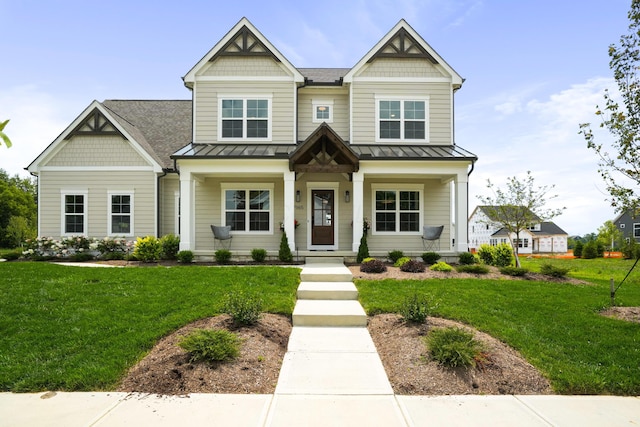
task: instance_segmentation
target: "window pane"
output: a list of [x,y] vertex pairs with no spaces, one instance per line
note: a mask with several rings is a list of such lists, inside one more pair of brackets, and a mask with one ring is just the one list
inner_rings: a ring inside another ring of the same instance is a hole
[[65,215],[65,233],[84,233],[83,222],[83,215]]
[[245,200],[245,196],[246,192],[243,190],[225,190],[225,210],[244,210],[246,205]]
[[404,101],[404,118],[408,120],[425,120],[425,101]]
[[247,100],[247,118],[268,118],[268,100]]
[[269,210],[270,205],[269,194],[269,190],[250,190],[250,210]]
[[404,213],[400,212],[400,231],[403,232],[415,231],[419,231],[419,213]]
[[250,212],[250,222],[249,226],[251,231],[268,231],[270,222],[269,217],[269,212]]
[[330,106],[317,106],[316,109],[316,119],[329,119]]
[[65,213],[84,213],[84,195],[66,195],[65,198]]
[[264,138],[268,137],[268,120],[247,120],[247,138]]
[[387,231],[396,231],[396,226],[395,222],[396,218],[395,212],[388,213],[384,212],[376,212],[376,231],[380,232]]
[[243,124],[242,120],[222,120],[222,138],[243,138]]
[[245,226],[245,219],[246,217],[245,212],[226,212],[225,218],[227,226],[231,226],[231,230],[236,231],[245,231],[246,227]]
[[400,210],[419,210],[419,192],[413,191],[400,191]]
[[394,210],[395,212],[396,206],[396,193],[393,191],[376,191],[376,211],[385,210]]
[[243,118],[243,100],[222,100],[222,118]]
[[395,119],[400,120],[400,101],[380,101],[379,108],[379,115],[380,113],[379,119]]
[[126,215],[112,215],[112,233],[116,234],[118,233],[127,234],[131,232],[130,225],[130,216]]
[[425,123],[421,121],[409,121],[404,123],[405,132],[404,139],[425,139]]

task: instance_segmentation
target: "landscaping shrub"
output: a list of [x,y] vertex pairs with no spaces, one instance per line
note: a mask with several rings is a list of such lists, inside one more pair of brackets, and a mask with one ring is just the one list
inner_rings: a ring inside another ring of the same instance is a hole
[[162,249],[162,259],[173,260],[177,259],[177,254],[179,250],[180,242],[180,237],[172,234],[168,234],[160,237],[160,242]]
[[621,248],[622,254],[625,259],[636,259],[640,258],[640,245],[634,239],[630,239],[630,241],[625,243]]
[[221,330],[211,329],[207,330],[203,329],[197,329],[181,339],[178,345],[189,353],[191,362],[206,362],[210,363],[223,361],[237,357],[240,353],[240,348],[241,342],[239,337],[235,334],[226,330]]
[[403,251],[399,250],[393,250],[388,253],[388,258],[389,258],[391,262],[395,264],[396,261],[404,256],[404,255]]
[[369,252],[366,232],[361,238],[357,256],[356,260],[358,263],[362,263],[365,259],[369,257]]
[[495,251],[494,266],[499,267],[505,267],[513,264],[515,260],[513,254],[513,250],[510,244],[506,243],[502,243],[494,247]]
[[415,273],[419,273],[424,272],[426,268],[425,264],[419,261],[415,260],[410,260],[400,265],[400,270],[404,272]]
[[410,257],[409,257],[401,257],[394,262],[394,267],[400,268],[399,267],[412,260],[411,259]]
[[89,261],[94,259],[93,255],[87,252],[79,252],[71,255],[69,257],[72,261],[77,262],[84,262]]
[[433,264],[430,268],[430,270],[435,271],[447,272],[451,272],[453,268],[450,265],[443,261],[440,261],[435,264]]
[[518,267],[512,266],[508,266],[500,268],[501,275],[502,274],[510,276],[520,277],[525,276],[528,272],[529,271],[525,268]]
[[584,245],[581,256],[584,259],[594,259],[598,257],[597,245],[595,241],[589,241]]
[[478,250],[478,256],[483,263],[489,265],[494,265],[495,261],[495,251],[494,247],[487,244],[482,244]]
[[400,309],[400,314],[405,322],[424,323],[430,313],[430,309],[428,301],[426,297],[420,296],[416,293],[405,298]]
[[7,261],[11,261],[16,260],[20,258],[22,254],[20,252],[16,251],[17,252],[8,252],[1,256],[0,257],[6,259]]
[[194,256],[193,252],[189,250],[183,250],[178,252],[176,256],[179,263],[186,264],[190,264],[193,262]]
[[435,264],[441,257],[438,253],[434,252],[426,252],[421,255],[424,262],[425,263],[431,265],[431,264]]
[[540,271],[542,274],[558,278],[562,278],[566,276],[569,271],[568,268],[559,267],[549,263],[543,263],[540,268]]
[[126,257],[131,251],[133,243],[123,238],[116,238],[106,237],[96,242],[96,250],[100,253],[99,257],[106,260],[115,259],[125,259]]
[[488,266],[481,264],[463,264],[465,265],[460,265],[455,269],[459,272],[462,272],[474,274],[488,274],[490,270],[489,270]]
[[475,255],[469,252],[463,252],[459,254],[459,264],[462,265],[470,265],[475,264],[477,263],[477,259]]
[[230,260],[232,255],[231,251],[230,251],[226,249],[220,249],[216,251],[215,251],[214,255],[217,263],[220,264],[228,264]]
[[162,253],[162,249],[161,245],[159,241],[156,237],[152,236],[145,236],[147,237],[137,239],[133,253],[136,258],[137,259],[143,262],[154,262],[160,259]]
[[366,257],[368,258],[364,258],[361,262],[362,263],[368,262],[373,260],[376,258],[370,257]]
[[581,257],[584,245],[583,244],[581,241],[576,241],[573,251],[573,255],[576,257]]
[[285,262],[290,262],[294,259],[289,246],[287,237],[286,232],[283,232],[282,235],[280,244],[279,253],[278,257],[280,261]]
[[475,366],[475,360],[481,356],[483,349],[482,343],[474,339],[473,334],[460,328],[449,327],[447,328],[438,328],[433,330],[425,337],[425,341],[428,347],[429,353],[432,359],[445,366],[453,368]]
[[260,262],[260,263],[265,261],[267,254],[267,253],[266,249],[259,248],[256,248],[252,249],[251,254],[252,260],[256,262]]
[[386,267],[385,263],[380,260],[374,259],[362,263],[360,267],[360,272],[371,273],[382,273],[387,271],[387,267]]
[[256,295],[245,293],[241,291],[238,291],[227,294],[224,304],[223,311],[232,317],[233,320],[236,325],[252,325],[257,323],[261,315],[263,305],[263,301]]

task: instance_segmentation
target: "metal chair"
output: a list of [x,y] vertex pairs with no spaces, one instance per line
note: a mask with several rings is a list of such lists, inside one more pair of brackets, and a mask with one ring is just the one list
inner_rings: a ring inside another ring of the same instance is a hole
[[422,240],[425,251],[431,251],[435,250],[440,251],[440,238],[445,225],[440,226],[424,226]]
[[219,241],[220,246],[224,249],[230,249],[232,236],[230,233],[231,229],[231,226],[219,226],[211,225],[211,229],[213,233],[214,237],[214,251],[216,247],[216,240]]

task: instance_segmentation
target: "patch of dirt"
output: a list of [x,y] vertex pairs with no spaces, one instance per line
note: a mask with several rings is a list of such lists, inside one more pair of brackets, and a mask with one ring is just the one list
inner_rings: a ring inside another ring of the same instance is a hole
[[600,312],[600,314],[604,316],[618,319],[631,322],[640,323],[640,307],[612,307],[607,309]]

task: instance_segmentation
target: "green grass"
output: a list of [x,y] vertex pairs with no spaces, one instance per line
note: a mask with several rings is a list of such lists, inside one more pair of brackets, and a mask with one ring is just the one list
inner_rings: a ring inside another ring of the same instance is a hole
[[113,390],[126,371],[149,351],[159,338],[194,320],[221,313],[224,297],[231,291],[244,290],[261,294],[264,311],[291,315],[295,302],[295,293],[299,279],[299,270],[294,268],[268,267],[193,267],[87,268],[28,262],[0,263],[0,391],[83,390]]
[[[554,260],[573,269],[570,276],[591,281],[595,284],[571,285],[565,283],[478,279],[410,280],[356,281],[362,303],[368,313],[397,312],[404,298],[416,293],[427,296],[432,302],[432,315],[458,320],[484,331],[516,348],[530,362],[549,378],[556,392],[566,394],[611,394],[640,395],[640,324],[601,317],[597,312],[609,303],[608,277],[613,276],[617,282],[623,278],[632,262],[617,260]],[[640,306],[640,271],[634,272],[618,292],[617,302],[630,306]],[[528,260],[524,265],[536,272],[541,262],[537,260]]]

